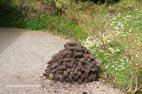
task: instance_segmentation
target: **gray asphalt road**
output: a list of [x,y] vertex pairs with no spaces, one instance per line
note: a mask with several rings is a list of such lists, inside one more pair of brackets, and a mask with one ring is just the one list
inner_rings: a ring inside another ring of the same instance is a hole
[[63,44],[67,42],[69,40],[66,40],[60,37],[56,36],[54,36],[46,32],[40,32],[32,31],[32,32],[20,29],[10,28],[0,28],[0,94],[82,94],[83,92],[87,92],[87,94],[121,94],[123,93],[118,90],[113,88],[109,85],[106,85],[100,82],[94,82],[83,85],[72,85],[57,83],[48,80],[44,81],[42,75],[47,65],[46,63],[51,59],[51,56],[60,50],[63,49]]

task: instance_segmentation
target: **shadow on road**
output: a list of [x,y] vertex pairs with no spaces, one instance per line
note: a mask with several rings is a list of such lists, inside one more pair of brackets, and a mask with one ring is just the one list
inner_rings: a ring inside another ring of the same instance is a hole
[[12,43],[21,35],[22,35],[23,31],[18,29],[10,28],[9,29],[5,28],[0,28],[0,53],[4,50]]

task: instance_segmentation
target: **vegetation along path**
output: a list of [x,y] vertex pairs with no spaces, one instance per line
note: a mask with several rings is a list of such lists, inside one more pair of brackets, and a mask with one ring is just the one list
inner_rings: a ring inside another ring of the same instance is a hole
[[99,82],[94,82],[86,84],[80,85],[71,85],[67,84],[55,83],[49,80],[44,80],[42,76],[44,71],[45,68],[46,70],[46,64],[51,58],[51,56],[60,50],[63,49],[63,44],[64,44],[69,40],[66,40],[60,37],[52,35],[46,32],[36,32],[32,31],[32,32],[20,29],[10,28],[0,28],[0,94],[123,94],[123,93],[109,85]]

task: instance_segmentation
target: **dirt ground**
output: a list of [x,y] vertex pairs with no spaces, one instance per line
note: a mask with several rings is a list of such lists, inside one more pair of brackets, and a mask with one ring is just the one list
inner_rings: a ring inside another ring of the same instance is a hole
[[50,57],[59,51],[59,50],[63,49],[63,44],[65,44],[68,40],[62,38],[58,36],[52,35],[46,32],[34,31],[30,32],[25,30],[12,28],[0,28],[0,94],[123,94],[122,92],[117,89],[114,88],[110,85],[99,82],[94,82],[86,84],[80,85],[71,85],[67,84],[55,83],[49,80],[43,80],[43,76],[42,78],[43,73],[46,68],[47,64],[46,63],[52,58]]

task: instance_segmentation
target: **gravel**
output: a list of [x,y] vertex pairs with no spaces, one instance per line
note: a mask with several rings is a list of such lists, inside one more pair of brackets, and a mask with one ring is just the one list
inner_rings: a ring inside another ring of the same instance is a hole
[[31,32],[26,30],[11,28],[0,28],[0,80],[0,94],[123,94],[122,92],[117,89],[116,89],[111,86],[110,85],[99,82],[93,82],[85,84],[79,85],[75,84],[75,85],[56,83],[53,82],[49,80],[43,80],[43,77],[44,69],[46,69],[47,64],[45,63],[50,60],[52,56],[60,50],[63,49],[63,44],[64,44],[69,41],[68,40],[62,38],[54,35],[52,35],[46,32],[37,31],[39,32],[33,31]]
[[98,81],[94,82],[87,83],[83,84],[71,84],[56,82],[58,83],[54,82],[53,82],[49,80],[44,80],[43,87],[46,92],[48,92],[48,94],[124,94],[124,93],[115,88],[114,88],[110,85],[106,83],[107,84]]

